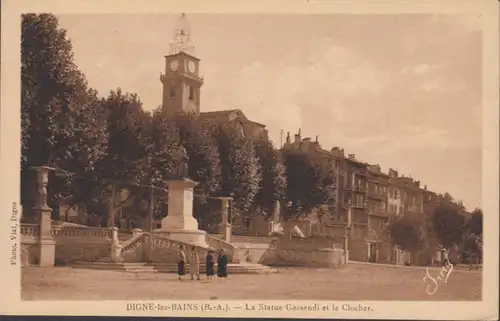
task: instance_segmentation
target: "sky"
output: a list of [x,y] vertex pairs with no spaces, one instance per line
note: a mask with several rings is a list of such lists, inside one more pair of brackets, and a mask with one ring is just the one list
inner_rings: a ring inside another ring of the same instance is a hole
[[[324,150],[337,146],[345,149],[345,154],[355,154],[357,159],[381,166],[383,171],[393,168],[406,176],[410,176],[437,193],[448,192],[470,209],[481,206],[482,117],[481,106],[481,31],[476,21],[457,15],[406,14],[378,15],[347,14],[298,15],[240,15],[192,14],[187,16],[196,55],[200,60],[200,74],[205,78],[201,93],[201,111],[241,109],[249,119],[265,124],[275,145],[280,145],[280,130],[294,134],[300,127],[303,137],[318,137]],[[85,74],[90,85],[104,95],[117,88],[138,94],[147,111],[161,105],[162,89],[159,76],[165,69],[165,56],[173,39],[173,29],[181,15],[143,15],[101,14],[97,15],[61,15],[58,19],[72,41],[76,63]]]

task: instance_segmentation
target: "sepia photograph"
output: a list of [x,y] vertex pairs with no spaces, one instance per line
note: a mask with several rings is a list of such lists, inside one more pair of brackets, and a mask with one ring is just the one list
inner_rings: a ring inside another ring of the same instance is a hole
[[[6,190],[17,199],[3,198],[7,234],[5,266],[19,275],[19,305],[52,301],[62,305],[76,303],[90,311],[94,301],[123,301],[117,315],[136,313],[166,316],[242,315],[298,317],[372,317],[383,309],[371,303],[448,304],[441,316],[464,304],[488,304],[488,310],[471,308],[462,319],[494,319],[498,312],[498,277],[485,272],[498,273],[498,146],[484,140],[487,132],[497,135],[498,117],[484,117],[487,110],[498,109],[498,101],[485,101],[486,83],[484,15],[455,12],[295,12],[207,12],[186,9],[144,12],[110,12],[102,6],[102,11],[22,10],[12,21],[17,23],[18,68],[13,68],[19,88],[18,106],[2,104],[2,171],[16,177]],[[6,141],[13,146],[5,164]],[[5,109],[16,109],[13,117],[6,118]],[[2,97],[6,87],[7,76],[2,75]],[[484,164],[496,166],[490,177]],[[495,286],[496,300],[485,285]],[[421,318],[434,311],[405,317]],[[2,59],[2,70],[10,62]]]

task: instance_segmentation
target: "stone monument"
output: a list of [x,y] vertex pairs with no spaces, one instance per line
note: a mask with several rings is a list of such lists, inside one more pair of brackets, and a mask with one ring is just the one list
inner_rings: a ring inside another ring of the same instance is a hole
[[52,235],[52,222],[51,217],[52,209],[47,204],[47,195],[48,173],[54,169],[46,166],[32,167],[36,174],[36,195],[35,206],[32,208],[39,226],[39,236],[36,245],[38,252],[38,262],[39,266],[54,266],[55,262],[55,241]]
[[167,180],[168,196],[168,214],[161,222],[161,228],[154,230],[155,233],[162,234],[174,240],[188,243],[208,248],[206,241],[206,232],[198,229],[198,222],[193,216],[193,209],[194,187],[198,184],[187,177],[188,169],[187,161],[189,160],[186,151],[182,145],[180,145],[176,154],[177,168],[176,175]]

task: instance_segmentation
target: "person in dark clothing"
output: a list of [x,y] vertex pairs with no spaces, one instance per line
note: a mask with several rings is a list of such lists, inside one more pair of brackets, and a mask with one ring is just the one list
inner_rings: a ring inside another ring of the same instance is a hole
[[214,271],[214,255],[213,257],[214,252],[211,250],[210,249],[207,253],[206,258],[206,274],[207,280],[211,280],[213,275],[215,274]]
[[217,274],[221,281],[226,278],[227,278],[228,274],[227,267],[228,263],[228,259],[223,249],[221,249],[219,254],[217,263],[218,265],[218,269]]
[[184,251],[184,247],[181,245],[179,249],[178,256],[178,266],[177,264],[178,278],[180,280],[182,280],[182,276],[184,276],[186,272],[185,273],[186,256]]

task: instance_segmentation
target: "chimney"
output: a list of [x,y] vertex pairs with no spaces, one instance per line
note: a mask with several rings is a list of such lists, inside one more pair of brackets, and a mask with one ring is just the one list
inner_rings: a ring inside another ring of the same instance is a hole
[[300,128],[297,134],[295,134],[294,141],[295,144],[299,144],[301,141],[301,131]]
[[319,142],[318,141],[319,136],[317,135],[316,134],[315,141],[315,142]]
[[286,140],[286,144],[287,142],[289,144],[291,141],[290,132],[287,132]]
[[348,158],[351,160],[355,160],[355,154],[348,154]]
[[427,185],[424,185],[424,190],[427,190]]

